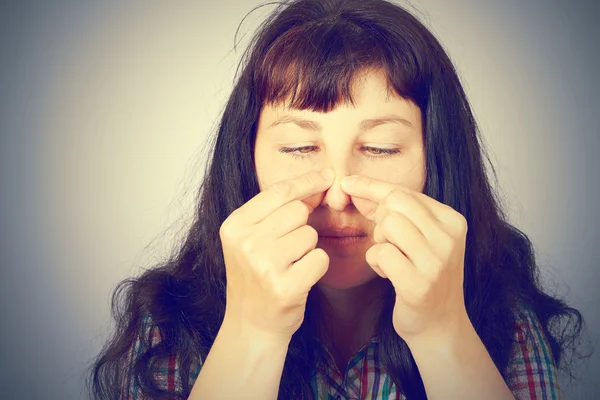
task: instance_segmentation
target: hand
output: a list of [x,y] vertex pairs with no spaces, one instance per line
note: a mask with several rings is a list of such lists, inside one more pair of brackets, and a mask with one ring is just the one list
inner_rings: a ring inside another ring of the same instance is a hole
[[258,194],[234,212],[225,220],[220,229],[227,279],[227,300],[225,318],[238,324],[242,328],[249,329],[276,339],[289,340],[302,323],[309,290],[328,271],[329,259],[324,250],[317,248],[318,234],[307,222],[309,215],[320,202],[322,192],[328,189],[333,181],[333,171],[328,178],[318,171],[313,171],[298,177],[276,183]]
[[366,261],[381,277],[390,279],[395,289],[396,299],[393,315],[393,324],[397,333],[406,341],[419,337],[435,337],[457,331],[468,320],[463,295],[464,261],[467,226],[466,219],[452,208],[433,199],[424,194],[399,185],[357,175],[354,180],[346,178],[342,181],[342,189],[350,196],[368,200],[372,207],[358,210],[367,218],[375,222],[374,239],[376,243],[366,253]]

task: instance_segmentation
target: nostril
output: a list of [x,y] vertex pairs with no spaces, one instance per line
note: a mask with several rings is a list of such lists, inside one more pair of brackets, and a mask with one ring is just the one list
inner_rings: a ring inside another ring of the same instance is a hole
[[341,176],[340,179],[336,178],[336,182],[325,192],[322,203],[323,205],[335,210],[340,211],[344,210],[350,202],[350,196],[343,191],[341,187]]

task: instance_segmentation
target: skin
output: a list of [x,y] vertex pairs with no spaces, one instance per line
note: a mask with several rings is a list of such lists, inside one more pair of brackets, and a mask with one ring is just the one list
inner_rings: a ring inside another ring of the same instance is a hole
[[329,189],[333,180],[333,171],[329,170],[324,174],[318,171],[311,171],[298,177],[275,183],[255,196],[228,216],[220,228],[227,279],[227,302],[223,322],[193,388],[190,399],[276,399],[291,336],[302,324],[309,291],[327,270],[329,259],[324,250],[316,247],[318,233],[307,222],[310,213],[316,205],[309,197]]
[[[421,193],[426,178],[421,111],[414,103],[387,92],[385,76],[378,71],[368,71],[353,82],[352,90],[355,105],[342,105],[327,113],[293,110],[283,105],[267,105],[261,110],[255,145],[255,165],[261,190],[266,190],[274,184],[325,168],[333,170],[335,178],[325,191],[310,196],[304,200],[315,205],[306,222],[320,235],[328,224],[359,227],[369,236],[354,246],[336,247],[319,238],[316,247],[325,251],[329,259],[328,268],[315,284],[331,307],[334,317],[334,341],[343,343],[336,360],[342,371],[348,359],[373,331],[376,301],[387,281],[392,284],[397,296],[392,321],[396,332],[406,341],[417,363],[429,398],[513,398],[468,318],[463,297],[464,260],[467,225],[465,218],[455,210]],[[380,124],[368,130],[358,129],[363,120],[392,115],[396,115],[408,122]],[[312,121],[319,129],[308,129],[306,123],[273,123],[286,115]],[[349,327],[366,325],[371,329],[357,332]]]
[[[375,222],[365,217],[377,206],[371,199],[352,196],[342,189],[341,182],[345,176],[359,175],[403,185],[416,191],[422,191],[426,176],[421,115],[419,107],[412,102],[387,92],[385,75],[374,71],[366,71],[353,82],[353,96],[356,106],[341,105],[327,114],[289,109],[283,104],[264,106],[260,114],[255,145],[255,165],[260,188],[264,190],[276,182],[298,176],[309,171],[330,168],[335,172],[334,182],[328,190],[310,198],[318,205],[309,216],[308,224],[320,232],[327,224],[361,227],[369,237],[355,246],[341,248],[329,245],[320,239],[316,247],[325,249],[329,257],[329,269],[316,285],[330,306],[327,321],[331,321],[329,328],[339,353],[336,357],[341,365],[374,335],[376,312],[388,281],[380,278],[365,260],[366,251],[375,244],[374,236]],[[318,132],[291,122],[272,125],[285,115],[313,121],[321,128]],[[360,130],[361,121],[395,115],[406,121],[382,123],[367,130]],[[282,149],[298,149],[294,152],[281,153]],[[382,151],[398,151],[398,154],[387,154]],[[349,331],[355,332],[354,336],[348,336]]]

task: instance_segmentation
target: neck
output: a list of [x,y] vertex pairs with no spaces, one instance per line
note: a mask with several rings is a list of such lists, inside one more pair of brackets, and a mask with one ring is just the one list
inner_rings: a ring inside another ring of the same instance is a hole
[[320,319],[331,334],[335,336],[352,332],[366,340],[375,334],[377,322],[390,284],[388,280],[378,277],[360,286],[347,289],[336,289],[317,284],[315,298]]

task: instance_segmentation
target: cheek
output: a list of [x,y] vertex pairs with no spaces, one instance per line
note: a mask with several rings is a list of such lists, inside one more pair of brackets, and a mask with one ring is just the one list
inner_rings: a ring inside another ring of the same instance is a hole
[[426,165],[423,157],[416,157],[402,161],[390,166],[386,165],[385,168],[376,168],[379,166],[375,166],[372,168],[365,168],[362,174],[368,177],[394,184],[401,185],[416,191],[422,191],[426,176]]
[[279,163],[272,159],[266,162],[257,162],[255,166],[257,178],[259,183],[259,186],[261,191],[278,182],[289,179],[295,178],[313,169],[309,167],[300,169],[298,165],[293,167],[288,164]]
[[255,170],[260,190],[264,190],[275,183],[284,180],[295,177],[303,173],[296,168],[291,168],[290,163],[283,162],[284,158],[274,152],[272,148],[261,142],[258,140],[255,148]]

